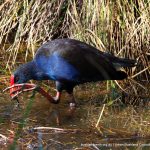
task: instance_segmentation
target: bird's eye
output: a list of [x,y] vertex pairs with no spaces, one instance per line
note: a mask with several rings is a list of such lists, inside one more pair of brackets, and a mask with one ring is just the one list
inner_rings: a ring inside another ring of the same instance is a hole
[[17,75],[15,78],[15,83],[19,81],[19,77]]

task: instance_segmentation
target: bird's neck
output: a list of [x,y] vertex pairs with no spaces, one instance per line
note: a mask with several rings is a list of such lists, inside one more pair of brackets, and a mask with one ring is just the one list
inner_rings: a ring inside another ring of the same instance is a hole
[[39,68],[35,61],[34,60],[25,64],[28,66],[26,68],[30,77],[28,78],[35,80],[48,80],[49,79],[48,75],[41,70]]

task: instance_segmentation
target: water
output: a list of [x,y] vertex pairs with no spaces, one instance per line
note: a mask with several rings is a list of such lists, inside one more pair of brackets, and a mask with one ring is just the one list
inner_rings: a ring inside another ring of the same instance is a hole
[[[150,145],[150,126],[149,107],[137,107],[121,105],[114,104],[110,106],[105,105],[104,111],[101,118],[97,128],[95,126],[102,110],[103,104],[104,99],[107,92],[101,89],[98,84],[92,84],[88,85],[84,85],[76,88],[75,93],[77,100],[78,105],[76,109],[72,111],[70,111],[67,99],[69,99],[68,95],[64,93],[61,101],[59,104],[50,104],[45,98],[38,94],[33,98],[31,98],[32,92],[28,93],[24,93],[19,96],[19,107],[17,106],[15,101],[11,101],[9,96],[7,92],[0,94],[0,134],[6,136],[9,140],[5,141],[1,136],[0,141],[0,147],[4,149],[8,149],[12,144],[14,139],[16,135],[18,136],[17,140],[16,149],[26,149],[30,150],[35,149],[73,149],[77,148],[82,149],[116,149],[116,147],[119,149],[136,149],[140,147],[144,147],[144,149],[149,149]],[[39,129],[33,130],[39,127],[48,127],[50,128]]]

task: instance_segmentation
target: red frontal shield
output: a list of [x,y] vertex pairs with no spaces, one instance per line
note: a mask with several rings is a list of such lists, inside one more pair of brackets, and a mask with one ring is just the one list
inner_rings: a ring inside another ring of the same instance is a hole
[[[12,87],[14,88],[10,88],[10,96],[13,97],[15,93],[12,93],[18,89],[18,87]],[[15,75],[11,75],[10,80],[10,86],[13,86],[15,83],[14,79],[15,81],[14,76]]]

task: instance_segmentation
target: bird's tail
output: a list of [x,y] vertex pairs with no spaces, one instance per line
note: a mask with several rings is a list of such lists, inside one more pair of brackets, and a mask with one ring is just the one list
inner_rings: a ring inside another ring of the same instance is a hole
[[137,65],[137,60],[123,58],[119,58],[112,55],[108,53],[105,53],[105,54],[109,60],[110,61],[112,62],[115,68],[128,67],[133,67]]
[[120,66],[121,67],[133,67],[137,65],[137,61],[132,59],[120,58],[116,58],[118,59],[114,59],[114,61],[112,61],[114,65],[115,65],[115,64]]

